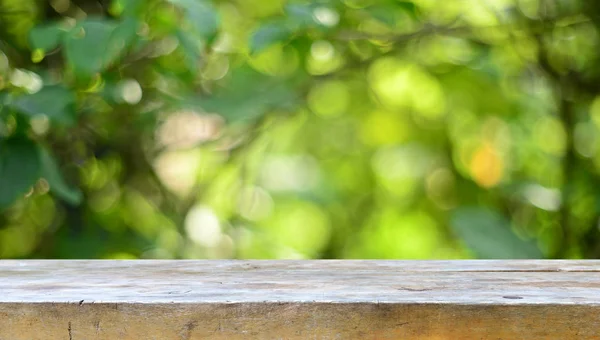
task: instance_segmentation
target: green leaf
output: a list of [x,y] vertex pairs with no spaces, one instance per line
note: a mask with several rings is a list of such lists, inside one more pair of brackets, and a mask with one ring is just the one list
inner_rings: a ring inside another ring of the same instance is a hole
[[94,19],[81,22],[74,28],[68,34],[65,41],[65,51],[66,59],[77,75],[82,76],[90,76],[103,70],[106,65],[105,58],[113,31],[117,25],[113,22],[99,19]]
[[212,96],[199,98],[195,97],[191,100],[191,104],[200,106],[206,111],[219,113],[224,117],[231,122],[241,120],[252,121],[262,116],[272,109],[290,109],[296,104],[297,98],[296,92],[292,86],[294,82],[290,79],[284,80],[266,76],[255,71],[248,67],[244,67],[233,71],[233,74],[226,86]]
[[250,39],[249,45],[251,53],[257,53],[276,43],[285,41],[295,34],[311,28],[327,28],[314,17],[314,9],[317,5],[289,4],[285,6],[286,19],[280,20],[272,21],[261,26],[253,33]]
[[292,34],[292,31],[282,22],[273,22],[261,26],[254,33],[251,37],[250,42],[250,49],[251,53],[258,53],[274,44],[288,40]]
[[22,95],[14,99],[11,105],[15,110],[32,117],[38,115],[46,115],[52,121],[66,125],[74,123],[75,119],[75,110],[74,106],[75,100],[75,95],[69,90],[61,86],[46,86],[39,91],[33,94]]
[[25,194],[35,183],[39,179],[41,168],[37,147],[33,142],[27,139],[15,138],[2,141],[0,141],[0,209],[8,207],[10,205],[21,196]]
[[463,207],[454,211],[451,218],[451,226],[454,231],[479,258],[486,259],[514,259],[541,258],[542,254],[534,243],[525,241],[512,232],[510,223],[501,215],[486,208],[476,207]]
[[195,38],[188,33],[181,30],[177,30],[176,35],[180,43],[183,50],[188,67],[193,71],[198,70],[203,44],[202,40]]
[[46,148],[40,148],[39,154],[40,156],[40,161],[42,170],[41,176],[46,179],[50,187],[51,192],[65,201],[73,205],[77,205],[81,203],[82,197],[81,191],[76,188],[71,188],[65,181],[54,158]]
[[313,5],[307,4],[289,4],[285,6],[285,11],[290,23],[298,29],[302,29],[321,25],[315,19],[313,11],[314,10]]
[[388,26],[394,26],[396,23],[397,15],[396,17],[395,9],[391,6],[374,6],[367,9],[368,13],[375,19]]
[[413,19],[417,19],[417,8],[415,4],[411,2],[394,0],[383,3],[378,3],[365,9],[373,18],[388,26],[395,26],[398,20],[403,18],[407,15]]
[[39,49],[46,51],[50,51],[58,47],[62,39],[66,32],[62,27],[61,29],[60,23],[51,23],[34,27],[29,33],[30,43],[32,50]]
[[135,41],[137,37],[137,33],[139,26],[139,22],[134,18],[128,17],[118,24],[118,25],[111,33],[108,40],[103,65],[105,67],[109,66],[124,55],[125,53]]
[[124,0],[123,3],[123,10],[122,14],[125,16],[135,17],[136,16],[142,11],[145,0]]
[[8,102],[10,97],[10,94],[6,91],[0,91],[0,114],[1,114],[6,106],[8,106]]
[[202,0],[170,0],[170,2],[184,9],[186,13],[187,18],[201,38],[210,39],[214,37],[218,29],[219,23],[219,19],[217,11],[210,2]]
[[418,17],[419,13],[419,9],[413,2],[409,1],[400,1],[396,3],[396,6],[400,7],[402,9],[412,17],[416,19]]

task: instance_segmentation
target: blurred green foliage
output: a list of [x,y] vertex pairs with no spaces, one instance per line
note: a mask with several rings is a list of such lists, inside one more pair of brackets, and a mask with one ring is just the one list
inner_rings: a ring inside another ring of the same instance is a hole
[[290,1],[282,0],[0,0],[0,258],[600,258],[600,141],[597,136],[600,129],[600,3],[582,0],[488,0],[484,1],[386,0]]

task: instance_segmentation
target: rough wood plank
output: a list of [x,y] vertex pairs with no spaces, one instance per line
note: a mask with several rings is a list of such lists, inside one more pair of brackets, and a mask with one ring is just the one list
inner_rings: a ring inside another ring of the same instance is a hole
[[600,339],[600,261],[0,261],[0,340],[41,339],[307,339]]

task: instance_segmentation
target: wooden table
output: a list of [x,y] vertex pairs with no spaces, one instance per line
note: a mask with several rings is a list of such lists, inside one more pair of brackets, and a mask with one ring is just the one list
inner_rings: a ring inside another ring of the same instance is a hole
[[600,261],[15,261],[0,261],[0,340],[65,339],[73,340],[96,339],[358,339],[600,339]]

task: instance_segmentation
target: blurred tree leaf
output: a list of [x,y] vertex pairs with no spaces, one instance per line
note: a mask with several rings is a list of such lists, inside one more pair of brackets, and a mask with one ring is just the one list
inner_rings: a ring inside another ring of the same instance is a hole
[[251,53],[257,53],[270,46],[276,43],[285,41],[295,34],[301,33],[303,31],[312,28],[325,28],[327,27],[317,20],[314,12],[318,4],[301,4],[293,3],[285,6],[285,14],[287,16],[283,19],[273,20],[262,25],[252,34],[249,45]]
[[54,158],[47,149],[42,147],[39,152],[40,156],[40,161],[42,169],[42,177],[47,180],[51,191],[58,197],[73,205],[78,205],[82,199],[82,192],[75,188],[72,188],[66,183]]
[[75,107],[74,109],[75,98],[74,94],[69,90],[61,86],[46,86],[39,91],[33,94],[22,95],[14,99],[11,106],[18,111],[32,117],[38,115],[46,115],[52,121],[59,123],[68,125],[74,123],[75,119]]
[[378,2],[366,8],[366,10],[370,15],[373,18],[389,26],[393,26],[396,25],[399,18],[399,14],[405,13],[412,18],[415,19],[417,18],[417,8],[415,4],[411,2],[407,1],[400,1],[392,0],[390,1],[386,1]]
[[115,2],[120,2],[122,7],[122,15],[132,17],[137,15],[143,7],[145,0],[118,0],[120,1],[115,0]]
[[394,8],[390,6],[370,6],[367,10],[370,15],[375,19],[380,22],[389,26],[394,26],[396,22],[396,16],[394,12]]
[[139,27],[139,21],[133,18],[129,17],[118,24],[118,25],[111,33],[107,45],[107,49],[105,52],[104,66],[109,66],[116,60],[123,56],[124,52],[132,46],[137,36],[137,31]]
[[291,30],[286,26],[284,22],[276,21],[264,25],[258,28],[251,37],[250,42],[250,49],[251,53],[258,53],[276,43],[285,41],[290,38],[292,34]]
[[61,42],[63,37],[66,33],[66,30],[63,29],[58,22],[48,24],[40,25],[33,28],[29,33],[30,37],[31,49],[40,49],[44,51],[49,51],[54,49],[58,47]]
[[196,38],[192,36],[188,33],[181,30],[177,30],[176,35],[180,43],[183,50],[188,67],[193,71],[198,70],[203,44],[201,40]]
[[30,37],[32,48],[48,51],[58,47],[62,42],[65,46],[65,56],[77,74],[88,76],[101,71],[122,56],[123,52],[131,46],[137,36],[137,31],[140,23],[133,17],[127,17],[119,23],[100,19],[90,19],[79,23],[73,28],[69,30],[64,30],[59,22],[38,26],[31,30]]
[[297,95],[292,86],[294,84],[289,80],[284,82],[280,79],[263,75],[247,67],[236,69],[225,87],[215,92],[214,96],[197,98],[192,99],[192,103],[201,107],[206,111],[219,113],[229,121],[246,120],[254,120],[265,114],[269,109],[282,108],[289,108],[295,104]]
[[16,0],[11,1],[3,0],[0,3],[0,39],[4,42],[9,42],[24,49],[28,47],[28,32],[34,27],[36,22],[38,22],[41,10],[41,6],[39,6],[39,1],[31,0]]
[[510,223],[501,215],[486,208],[472,207],[463,207],[454,211],[451,218],[451,226],[454,231],[479,258],[486,259],[512,259],[543,258],[542,254],[535,244],[525,241],[521,239],[511,231]]
[[289,24],[291,24],[293,28],[302,29],[313,27],[320,26],[319,22],[315,20],[314,11],[315,4],[303,4],[294,3],[285,5],[285,12],[289,19]]
[[13,138],[6,140],[0,140],[0,209],[5,208],[11,204],[22,195],[23,195],[34,185],[35,181],[39,178],[41,170],[41,166],[37,147],[32,141],[22,138]]
[[66,58],[76,74],[84,77],[88,77],[103,70],[105,66],[105,54],[108,49],[112,34],[117,25],[114,22],[100,19],[91,19],[79,23],[70,31],[65,40],[65,52]]
[[184,9],[188,20],[192,25],[196,31],[202,38],[210,40],[214,37],[217,31],[219,23],[218,14],[216,10],[210,2],[202,0],[170,0],[170,2]]
[[394,1],[395,5],[402,9],[414,18],[418,18],[417,17],[419,13],[419,8],[411,1]]
[[0,91],[0,113],[2,113],[4,109],[8,102],[9,97],[9,93],[6,91]]

